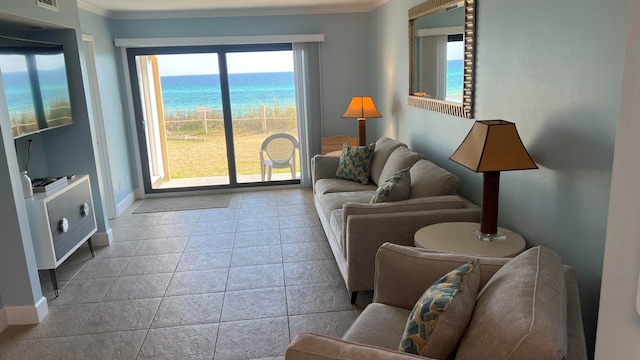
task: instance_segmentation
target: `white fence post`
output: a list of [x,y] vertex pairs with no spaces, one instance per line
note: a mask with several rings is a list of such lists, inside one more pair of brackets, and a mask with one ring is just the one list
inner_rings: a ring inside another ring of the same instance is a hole
[[261,107],[261,112],[262,130],[265,131],[266,131],[267,127],[266,114],[266,108],[264,104],[262,104]]

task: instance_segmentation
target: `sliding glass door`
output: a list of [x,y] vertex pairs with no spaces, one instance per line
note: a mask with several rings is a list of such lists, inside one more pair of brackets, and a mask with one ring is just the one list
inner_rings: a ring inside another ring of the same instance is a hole
[[145,192],[150,193],[167,191],[277,183],[299,182],[299,148],[293,72],[293,58],[290,44],[269,45],[128,49],[129,69],[136,116],[137,132]]

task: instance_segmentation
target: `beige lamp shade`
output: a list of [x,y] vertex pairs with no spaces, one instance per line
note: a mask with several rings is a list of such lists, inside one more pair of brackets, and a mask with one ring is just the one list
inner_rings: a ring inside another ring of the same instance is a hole
[[342,116],[342,118],[378,118],[383,117],[377,109],[371,97],[367,96],[354,96],[351,101],[348,107]]
[[476,121],[472,128],[462,143],[449,159],[476,172],[485,172],[514,170],[537,169],[537,166],[530,156],[522,143],[517,131],[514,123],[502,120]]

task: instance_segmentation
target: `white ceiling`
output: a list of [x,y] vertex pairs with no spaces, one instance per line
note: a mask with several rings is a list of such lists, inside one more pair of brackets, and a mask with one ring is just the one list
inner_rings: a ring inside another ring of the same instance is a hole
[[233,16],[274,15],[325,13],[368,12],[390,0],[77,0],[80,8],[105,16],[116,18],[133,18],[190,16]]

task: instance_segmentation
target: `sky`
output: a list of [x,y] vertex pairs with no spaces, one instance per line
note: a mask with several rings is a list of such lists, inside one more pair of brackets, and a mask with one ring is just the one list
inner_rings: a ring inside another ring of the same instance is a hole
[[[23,55],[0,55],[0,71],[7,73],[10,72],[27,72],[25,56]],[[36,55],[36,61],[38,69],[45,70],[57,69],[58,68],[64,66],[64,58],[62,54],[58,54],[54,55]]]
[[[285,72],[293,72],[293,58],[292,51],[266,51],[264,52],[249,52],[227,53],[227,63],[229,74],[244,73]],[[161,76],[193,75],[214,74],[219,74],[217,53],[207,53],[203,54],[158,55],[159,69]]]

